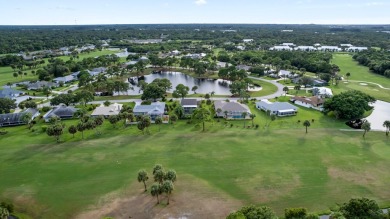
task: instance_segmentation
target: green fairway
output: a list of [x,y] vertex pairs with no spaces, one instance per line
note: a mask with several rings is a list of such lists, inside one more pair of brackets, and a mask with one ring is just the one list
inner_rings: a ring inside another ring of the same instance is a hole
[[351,54],[333,54],[333,57],[332,62],[340,67],[340,74],[344,76],[347,72],[352,73],[348,80],[365,81],[381,84],[384,87],[390,88],[390,79],[375,73],[370,72],[368,68],[364,66],[358,64],[358,62],[354,61]]
[[[389,200],[390,194],[387,190],[387,183],[390,179],[390,173],[387,168],[390,164],[390,141],[386,140],[384,133],[368,133],[365,141],[359,132],[341,132],[339,128],[347,128],[344,124],[313,110],[301,108],[297,116],[285,118],[278,118],[271,124],[269,129],[264,129],[265,123],[269,121],[264,112],[258,111],[252,103],[249,108],[257,115],[253,123],[261,125],[259,129],[243,129],[244,121],[235,121],[225,124],[223,119],[206,125],[207,131],[202,133],[199,128],[182,121],[175,125],[162,125],[160,133],[156,125],[151,125],[151,135],[142,135],[135,126],[124,128],[119,123],[116,129],[106,121],[101,130],[103,134],[97,137],[94,131],[86,131],[86,140],[81,140],[81,135],[77,133],[75,139],[66,131],[61,138],[64,143],[56,144],[54,139],[41,132],[41,123],[35,126],[36,132],[28,131],[25,126],[5,129],[10,132],[0,138],[0,153],[2,180],[0,180],[0,196],[9,198],[28,197],[28,210],[34,217],[51,218],[68,218],[86,209],[88,205],[95,204],[103,195],[126,188],[136,182],[136,173],[141,168],[149,168],[158,163],[176,170],[181,181],[180,175],[190,175],[209,184],[213,188],[226,194],[232,199],[248,203],[269,205],[281,214],[286,207],[306,207],[311,211],[321,211],[356,196],[364,196],[376,199],[382,205],[390,204]],[[313,123],[306,135],[302,122],[307,119]],[[76,120],[65,121],[66,125],[75,124]],[[177,192],[186,189],[177,187]],[[246,125],[250,125],[252,121],[246,121]],[[137,191],[139,187],[131,189]]]

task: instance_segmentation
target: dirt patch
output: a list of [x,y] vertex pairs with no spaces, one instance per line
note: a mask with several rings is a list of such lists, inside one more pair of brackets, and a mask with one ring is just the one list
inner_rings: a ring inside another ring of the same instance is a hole
[[258,175],[248,180],[242,188],[246,190],[248,194],[252,194],[252,198],[255,203],[261,203],[273,201],[277,200],[282,197],[291,193],[295,189],[299,187],[301,183],[300,179],[298,175],[294,175],[290,177],[274,176],[276,177],[269,178],[269,176],[262,176]]
[[120,195],[109,195],[109,197],[102,198],[97,205],[89,208],[89,210],[75,217],[77,219],[84,219],[110,217],[117,219],[134,218],[167,218],[171,219],[204,218],[225,218],[231,212],[241,207],[242,203],[223,193],[214,189],[204,181],[196,179],[191,181],[181,179],[175,183],[175,190],[170,199],[170,204],[166,205],[167,199],[164,194],[160,198],[160,204],[157,206],[157,199],[151,196],[149,192],[143,193],[141,184],[135,183],[131,188],[137,188],[136,194],[131,194],[130,190],[124,193],[130,193],[126,196]]

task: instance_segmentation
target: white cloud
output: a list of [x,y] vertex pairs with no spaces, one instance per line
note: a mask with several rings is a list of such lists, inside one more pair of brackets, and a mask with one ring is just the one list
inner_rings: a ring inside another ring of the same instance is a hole
[[195,0],[195,4],[200,5],[202,5],[207,4],[207,0]]

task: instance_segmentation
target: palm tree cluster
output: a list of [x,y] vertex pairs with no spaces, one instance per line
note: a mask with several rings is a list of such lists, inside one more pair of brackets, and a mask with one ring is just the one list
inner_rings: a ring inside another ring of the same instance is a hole
[[[167,204],[169,204],[170,196],[174,189],[174,185],[173,184],[176,180],[177,176],[175,170],[169,170],[165,172],[161,164],[156,164],[153,169],[153,178],[155,182],[151,187],[150,189],[151,193],[152,196],[157,198],[157,204],[161,203],[160,202],[159,196],[164,193],[166,194],[167,200]],[[139,170],[137,178],[138,182],[143,182],[144,186],[145,192],[147,191],[147,187],[146,182],[149,178],[148,173],[144,170]]]

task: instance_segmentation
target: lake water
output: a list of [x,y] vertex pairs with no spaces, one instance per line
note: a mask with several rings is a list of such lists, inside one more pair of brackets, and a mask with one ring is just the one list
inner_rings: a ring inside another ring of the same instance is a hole
[[[155,73],[145,76],[145,82],[150,83],[155,79],[159,79],[166,78],[170,80],[172,84],[172,89],[167,92],[172,93],[175,88],[178,84],[183,84],[190,88],[189,94],[194,94],[191,90],[193,86],[199,86],[195,93],[203,94],[210,93],[214,91],[216,95],[231,95],[229,88],[229,82],[225,81],[221,79],[200,79],[194,78],[188,75],[178,72],[165,72],[161,73]],[[141,93],[137,86],[133,86],[134,90],[129,90],[128,93],[130,95],[137,95]]]
[[371,129],[374,130],[381,130],[385,131],[385,129],[383,126],[383,122],[387,120],[390,120],[390,103],[382,101],[377,100],[373,105],[374,107],[373,113],[368,117],[366,118],[371,124]]

